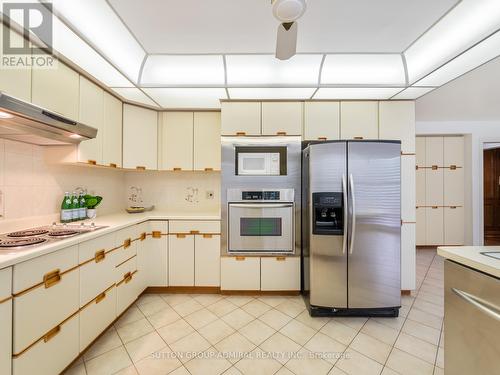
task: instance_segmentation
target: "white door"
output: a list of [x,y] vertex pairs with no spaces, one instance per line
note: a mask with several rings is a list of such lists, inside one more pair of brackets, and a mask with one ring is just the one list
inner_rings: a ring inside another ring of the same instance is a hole
[[96,137],[92,139],[82,141],[79,145],[78,149],[80,162],[91,162],[99,164],[103,164],[103,147],[104,101],[103,90],[99,87],[82,76],[80,76],[79,111],[79,121],[86,125],[96,128],[98,131]]
[[194,170],[221,170],[221,140],[220,136],[221,130],[221,117],[219,112],[194,112]]
[[415,105],[414,101],[381,101],[379,104],[379,138],[385,140],[402,140],[401,148],[403,153],[415,153]]
[[262,134],[267,135],[302,135],[303,106],[303,102],[262,102]]
[[336,140],[340,139],[340,102],[317,102],[311,101],[304,103],[304,140]]
[[123,112],[123,106],[121,101],[104,91],[104,122],[102,131],[103,165],[122,167],[122,134]]
[[261,102],[221,102],[221,135],[261,135]]
[[163,117],[160,134],[161,150],[161,169],[168,170],[193,170],[193,112],[164,112]]
[[345,101],[340,103],[340,133],[341,139],[379,139],[378,118],[378,102],[374,101],[354,102]]
[[221,249],[220,244],[220,235],[205,234],[201,235],[195,235],[195,283],[196,286],[220,286],[220,253]]
[[169,269],[168,273],[169,281],[169,286],[194,286],[194,261],[195,263],[194,254],[194,235],[176,234],[169,234],[168,238],[169,240],[168,246],[169,250],[169,254],[168,265]]

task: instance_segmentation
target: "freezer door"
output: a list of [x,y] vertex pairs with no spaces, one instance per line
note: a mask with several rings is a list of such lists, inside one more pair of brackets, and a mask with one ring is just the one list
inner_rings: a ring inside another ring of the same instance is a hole
[[348,280],[348,308],[379,308],[400,306],[400,239],[401,235],[400,194],[400,144],[388,142],[348,142],[348,182],[350,215],[349,220]]
[[341,197],[343,206],[347,206],[346,147],[346,142],[316,144],[310,146],[309,175],[309,186],[307,199],[308,211],[308,224],[310,256],[309,260],[310,282],[310,304],[319,307],[347,308],[347,240],[346,235],[347,225],[343,225],[343,232],[333,234],[323,230],[313,230],[314,221],[318,214],[313,213],[313,197],[328,198],[323,203],[328,206],[330,197]]

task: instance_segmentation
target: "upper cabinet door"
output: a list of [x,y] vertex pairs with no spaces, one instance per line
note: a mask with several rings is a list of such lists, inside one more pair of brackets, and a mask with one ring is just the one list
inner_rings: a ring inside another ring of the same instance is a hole
[[132,105],[125,104],[123,107],[123,166],[126,168],[136,168],[157,169],[157,161],[158,157],[157,148],[158,129],[157,118],[157,112],[155,111]]
[[340,106],[339,102],[304,102],[304,140],[336,140],[340,139]]
[[340,106],[341,110],[340,121],[341,126],[340,130],[341,139],[378,139],[378,102],[374,101],[367,101],[363,102],[341,102]]
[[400,140],[402,143],[401,148],[403,153],[415,153],[415,105],[413,101],[381,101],[379,104],[379,139],[386,140]]
[[419,167],[425,167],[426,165],[426,137],[416,137],[416,165]]
[[425,157],[426,167],[443,167],[444,164],[443,137],[426,137],[425,153]]
[[102,130],[103,146],[103,165],[114,165],[118,167],[122,167],[122,124],[123,110],[121,101],[108,93],[104,92],[104,121]]
[[32,69],[32,102],[35,104],[73,120],[79,119],[79,74],[59,61],[56,69]]
[[[0,91],[4,92],[19,99],[29,102],[31,101],[31,66],[23,67],[19,66],[14,68],[0,68]],[[15,32],[10,32],[11,43],[15,43],[17,45],[21,45],[24,41],[23,37]],[[3,51],[3,38],[0,39],[0,51]],[[7,28],[2,25],[2,30],[4,33],[8,32]]]
[[194,112],[194,170],[221,170],[221,143],[220,139],[221,117],[220,112]]
[[464,167],[464,136],[454,136],[452,137],[444,137],[443,143],[444,153],[444,167]]
[[160,168],[166,170],[193,170],[193,112],[165,112],[163,115],[160,134],[161,159]]
[[303,102],[262,102],[262,135],[302,135],[303,113]]
[[84,124],[95,128],[98,130],[96,138],[89,140],[82,141],[79,145],[79,161],[85,162],[92,161],[98,164],[102,164],[103,155],[102,153],[103,149],[102,144],[103,134],[104,108],[103,90],[99,87],[80,75],[79,116],[79,121]]
[[261,135],[261,102],[221,102],[221,135]]

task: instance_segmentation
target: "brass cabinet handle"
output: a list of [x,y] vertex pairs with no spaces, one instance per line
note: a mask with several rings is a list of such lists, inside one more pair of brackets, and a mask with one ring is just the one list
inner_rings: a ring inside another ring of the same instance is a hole
[[60,282],[61,279],[60,270],[58,269],[55,270],[50,272],[44,275],[43,280],[45,288],[47,289],[55,285]]
[[94,160],[88,160],[87,163],[91,165],[95,165],[98,163]]
[[239,136],[245,136],[246,134],[246,132],[236,132],[236,135]]
[[318,137],[318,140],[325,141],[327,140],[327,137]]
[[113,168],[117,168],[117,164],[115,163],[109,163],[109,167]]
[[276,257],[276,261],[286,261],[286,257],[282,256],[278,257]]
[[144,231],[143,233],[141,233],[139,238],[142,242],[143,241],[146,239],[146,234]]
[[415,168],[417,170],[419,170],[419,166],[417,164]]
[[178,167],[174,167],[173,170],[174,171],[182,171],[182,168]]
[[438,209],[438,206],[433,206],[430,208],[434,209]]
[[237,261],[245,261],[246,257],[242,256],[236,256],[235,259]]
[[186,235],[184,234],[176,234],[176,237],[179,238],[186,238]]
[[56,336],[60,331],[61,330],[61,326],[59,325],[52,329],[47,333],[44,335],[43,339],[45,343],[46,343]]
[[131,281],[132,277],[132,276],[131,272],[127,272],[124,276],[124,282],[127,283]]
[[438,170],[438,166],[436,165],[432,165],[431,169],[432,167],[432,170]]
[[123,245],[124,249],[125,249],[131,246],[131,239],[129,238],[127,239],[125,239]]
[[455,165],[450,165],[450,170],[456,170],[457,168],[457,166]]
[[211,234],[203,234],[203,238],[211,238],[214,236]]
[[199,234],[200,231],[198,230],[190,230],[190,234]]
[[452,209],[456,209],[458,207],[456,206],[451,206],[448,208]]
[[159,239],[157,238],[161,238],[161,231],[152,231],[152,238]]
[[279,136],[286,136],[287,134],[287,132],[283,131],[278,131],[276,134]]
[[356,136],[352,138],[355,140],[362,140],[365,138],[361,136]]
[[210,167],[206,167],[205,169],[204,167],[204,171],[213,171],[214,169]]
[[136,166],[136,169],[139,170],[146,170],[146,167],[144,166]]
[[104,260],[105,258],[105,250],[103,249],[101,250],[96,252],[94,257],[95,263],[98,263]]
[[96,297],[95,302],[97,304],[104,300],[106,297],[106,293],[104,292],[102,293],[98,296]]

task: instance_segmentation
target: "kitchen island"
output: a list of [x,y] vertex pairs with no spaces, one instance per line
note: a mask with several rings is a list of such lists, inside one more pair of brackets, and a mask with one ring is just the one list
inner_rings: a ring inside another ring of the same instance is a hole
[[457,375],[464,374],[500,374],[500,343],[498,339],[500,335],[500,258],[500,247],[467,246],[465,247],[438,247],[438,254],[445,258],[444,267],[445,291],[445,306],[444,329],[445,335],[444,356],[446,373]]

